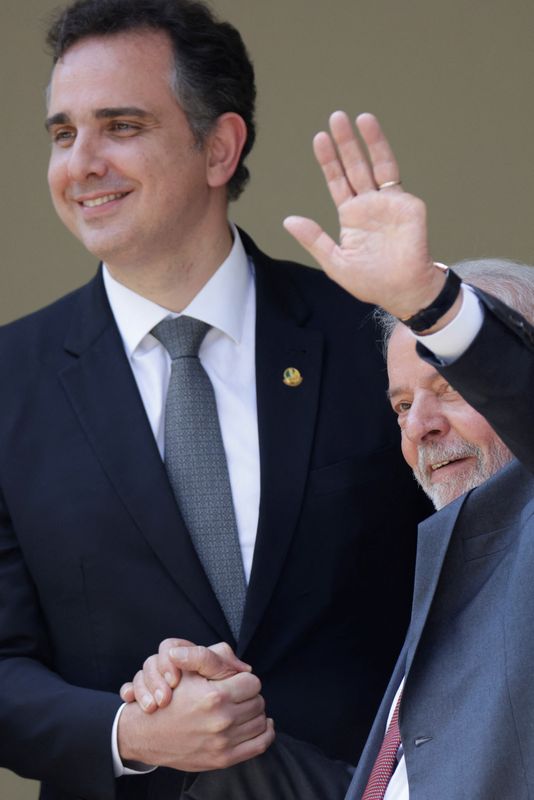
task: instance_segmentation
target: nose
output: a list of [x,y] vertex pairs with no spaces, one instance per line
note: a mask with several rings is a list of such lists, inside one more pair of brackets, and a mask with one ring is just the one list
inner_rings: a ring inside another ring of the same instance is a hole
[[102,153],[96,138],[88,135],[84,135],[79,132],[75,140],[68,151],[68,159],[67,168],[69,177],[71,181],[82,182],[92,177],[103,177],[106,173],[108,168],[106,160]]
[[425,394],[414,399],[405,419],[403,427],[403,434],[413,443],[418,445],[426,442],[438,440],[448,433],[450,429],[450,424],[438,398],[430,394]]

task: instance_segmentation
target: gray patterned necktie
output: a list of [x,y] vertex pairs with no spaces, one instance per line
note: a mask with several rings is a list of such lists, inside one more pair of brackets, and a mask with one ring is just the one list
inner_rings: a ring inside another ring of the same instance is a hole
[[172,360],[171,374],[166,403],[165,422],[165,464],[178,506],[204,569],[236,640],[239,634],[245,600],[246,583],[236,524],[227,464],[220,429],[213,387],[198,357],[199,348],[210,326],[204,322],[185,316],[162,321],[151,332],[167,350]]

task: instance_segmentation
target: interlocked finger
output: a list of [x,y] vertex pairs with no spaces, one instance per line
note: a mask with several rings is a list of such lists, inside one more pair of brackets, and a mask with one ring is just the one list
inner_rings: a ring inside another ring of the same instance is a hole
[[229,733],[229,738],[232,744],[236,745],[260,735],[267,729],[267,720],[264,714],[261,714],[254,717],[241,724],[236,725]]

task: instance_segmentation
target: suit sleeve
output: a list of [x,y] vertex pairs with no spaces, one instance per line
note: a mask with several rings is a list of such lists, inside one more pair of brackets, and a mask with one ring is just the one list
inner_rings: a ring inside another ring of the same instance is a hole
[[113,800],[115,794],[111,750],[111,732],[114,716],[121,702],[115,694],[72,686],[54,673],[51,661],[51,641],[41,614],[37,592],[25,565],[23,556],[11,526],[8,511],[0,495],[0,765],[25,777],[49,782],[59,789],[90,800]]
[[445,365],[426,348],[418,343],[418,353],[442,374],[478,412],[483,415],[514,454],[530,471],[534,472],[534,328],[519,314],[500,301],[484,292],[476,290],[485,307],[485,317],[481,330],[464,354],[451,364]]

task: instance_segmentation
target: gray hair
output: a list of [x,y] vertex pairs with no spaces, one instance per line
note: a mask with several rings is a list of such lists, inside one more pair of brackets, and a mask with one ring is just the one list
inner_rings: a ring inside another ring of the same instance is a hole
[[[534,324],[534,268],[524,263],[506,259],[483,259],[463,260],[450,267],[461,277],[463,281],[490,293],[524,316],[530,324]],[[386,357],[389,341],[395,328],[400,323],[398,319],[382,309],[377,308],[374,313],[374,318],[381,334],[381,340],[384,357]]]

